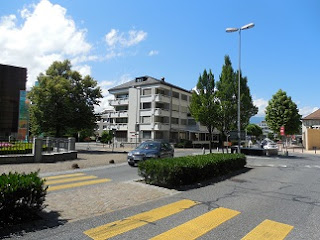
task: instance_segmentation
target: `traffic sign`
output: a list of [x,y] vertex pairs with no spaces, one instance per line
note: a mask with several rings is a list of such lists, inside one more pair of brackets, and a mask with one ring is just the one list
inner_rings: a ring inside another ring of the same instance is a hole
[[[229,134],[229,140],[237,140],[238,138],[238,131],[236,130],[232,131],[230,131]],[[245,136],[246,135],[245,131],[241,131],[240,134],[240,138],[241,140],[245,140],[246,139]]]

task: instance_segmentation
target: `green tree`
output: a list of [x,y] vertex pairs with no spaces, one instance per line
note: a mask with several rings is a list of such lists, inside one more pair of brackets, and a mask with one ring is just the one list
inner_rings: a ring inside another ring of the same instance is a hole
[[199,76],[198,82],[195,89],[192,93],[192,100],[189,107],[191,115],[195,118],[195,120],[199,122],[204,126],[206,126],[209,133],[210,139],[209,148],[211,154],[212,148],[211,144],[213,140],[212,138],[212,134],[215,127],[216,113],[216,108],[217,106],[215,96],[215,83],[214,76],[210,69],[208,74],[206,68],[201,76]]
[[285,127],[285,133],[290,135],[292,134],[299,133],[301,125],[300,118],[301,120],[301,116],[298,109],[296,104],[292,101],[291,97],[288,97],[285,91],[283,91],[280,89],[272,98],[268,103],[268,105],[266,108],[266,121],[269,127],[276,133],[280,133],[280,127],[283,126]]
[[263,131],[262,131],[261,127],[257,126],[259,125],[254,124],[250,124],[246,127],[247,133],[247,134],[251,136],[255,136],[257,138],[262,135]]
[[100,87],[97,87],[97,82],[89,76],[82,77],[80,73],[72,70],[70,61],[66,60],[62,62],[55,61],[46,71],[45,74],[41,73],[38,77],[38,85],[34,86],[29,93],[28,96],[32,103],[30,109],[31,132],[35,135],[44,134],[47,136],[52,136],[59,137],[68,135],[68,137],[84,130],[91,130],[95,128],[98,115],[94,113],[94,105],[98,105],[102,96]]
[[[233,70],[231,61],[229,56],[227,54],[224,60],[225,60],[219,80],[216,84],[217,88],[217,92],[216,95],[219,101],[220,105],[218,109],[218,117],[217,126],[218,130],[222,133],[224,138],[226,133],[231,130],[237,129],[237,119],[238,85],[238,73]],[[247,83],[248,82],[247,77],[242,77],[242,74],[240,74],[240,124],[241,129],[245,129],[248,124],[251,117],[258,113],[258,109],[253,103],[251,95],[250,90]]]
[[101,137],[100,142],[103,143],[107,143],[111,142],[111,141],[113,137],[113,135],[112,131],[103,131],[101,135]]

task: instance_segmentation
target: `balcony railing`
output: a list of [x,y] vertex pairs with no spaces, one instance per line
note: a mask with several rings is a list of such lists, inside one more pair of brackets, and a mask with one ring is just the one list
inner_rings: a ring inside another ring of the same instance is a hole
[[112,123],[108,125],[104,128],[102,129],[105,130],[110,130],[114,129],[122,131],[126,131],[128,130],[128,126],[127,123]]
[[112,106],[127,105],[129,104],[129,99],[127,98],[119,98],[115,99],[109,100],[109,104]]
[[170,103],[170,97],[165,95],[160,94],[156,94],[155,96],[154,94],[154,100],[157,102],[163,102]]
[[118,111],[110,112],[107,114],[109,118],[119,118],[128,117],[128,111],[124,110],[125,111]]

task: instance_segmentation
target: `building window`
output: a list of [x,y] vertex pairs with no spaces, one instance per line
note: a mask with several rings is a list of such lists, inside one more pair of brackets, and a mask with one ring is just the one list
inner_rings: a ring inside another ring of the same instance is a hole
[[142,105],[142,109],[151,109],[151,102],[147,103],[143,103]]
[[169,90],[166,89],[156,88],[156,94],[160,94],[165,96],[169,96]]
[[171,118],[171,123],[174,124],[179,124],[179,118]]
[[148,89],[143,89],[143,95],[151,95],[151,89],[150,88]]
[[128,110],[128,105],[124,106],[116,106],[115,109],[117,111],[124,111]]
[[179,93],[178,92],[174,92],[173,90],[172,95],[173,97],[179,99]]
[[118,99],[121,98],[119,99],[124,98],[128,98],[128,93],[122,93],[124,94],[120,94],[116,95],[116,98]]
[[183,94],[181,94],[181,99],[187,101],[187,95]]
[[181,125],[187,125],[187,121],[188,120],[184,119],[179,120],[181,121]]
[[143,131],[143,138],[146,139],[151,139],[151,131]]
[[128,118],[116,118],[115,121],[116,119],[116,123],[128,123]]
[[189,126],[193,126],[196,125],[196,121],[193,119],[188,119],[188,124]]

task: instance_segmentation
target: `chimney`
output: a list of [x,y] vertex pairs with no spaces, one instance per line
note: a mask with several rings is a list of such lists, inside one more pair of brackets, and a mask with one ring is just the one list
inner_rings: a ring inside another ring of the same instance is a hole
[[161,77],[161,81],[164,82],[165,81],[165,77]]

